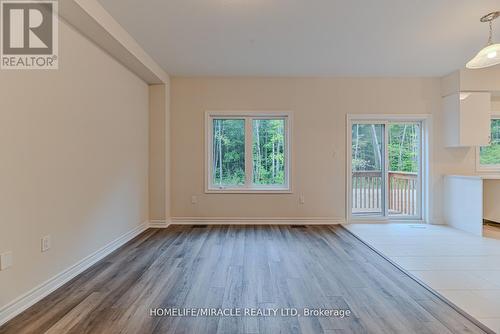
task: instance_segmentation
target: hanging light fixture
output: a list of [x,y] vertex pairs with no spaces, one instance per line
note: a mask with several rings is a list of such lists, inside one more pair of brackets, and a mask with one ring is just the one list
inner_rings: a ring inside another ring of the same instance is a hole
[[500,64],[500,44],[493,44],[493,34],[492,21],[500,16],[500,11],[496,11],[488,14],[484,16],[479,20],[482,22],[489,22],[489,37],[487,46],[480,50],[476,56],[466,64],[466,68],[472,69],[476,69],[488,67]]

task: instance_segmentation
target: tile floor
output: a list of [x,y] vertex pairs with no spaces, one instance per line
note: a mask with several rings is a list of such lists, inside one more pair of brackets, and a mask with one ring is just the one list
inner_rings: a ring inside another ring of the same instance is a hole
[[500,231],[493,229],[485,230],[486,237],[478,237],[447,226],[415,224],[349,224],[346,228],[415,277],[463,310],[499,334],[500,331]]

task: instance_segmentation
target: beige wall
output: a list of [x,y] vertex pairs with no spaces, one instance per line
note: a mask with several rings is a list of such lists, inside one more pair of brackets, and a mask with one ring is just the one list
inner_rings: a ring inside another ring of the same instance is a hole
[[[0,307],[55,275],[144,222],[148,219],[148,86],[125,68],[61,21],[60,28],[60,69],[55,71],[0,71],[0,195],[0,252],[14,251],[14,267],[0,272]],[[45,253],[40,253],[40,238],[45,235],[52,235],[52,249]]]
[[149,215],[151,221],[155,223],[162,223],[169,220],[170,214],[170,82],[164,84],[149,85],[149,128],[150,132],[149,137]]
[[166,164],[166,114],[165,110],[168,103],[167,96],[168,92],[165,85],[151,85],[149,88],[149,180],[149,214],[151,220],[165,220],[166,188],[166,180],[165,176]]
[[484,219],[490,220],[496,222],[500,222],[500,206],[498,205],[498,201],[500,197],[500,180],[483,180],[483,192],[484,196],[483,197]]
[[492,100],[492,109],[493,113],[497,115],[500,114],[500,97],[494,97]]
[[[181,78],[172,78],[171,100],[172,134],[172,208],[172,217],[345,217],[346,151],[346,115],[350,113],[415,114],[433,114],[433,129],[432,158],[435,164],[432,168],[431,192],[433,196],[431,203],[432,209],[431,217],[434,222],[442,222],[440,213],[442,174],[451,169],[468,169],[467,164],[456,166],[462,161],[467,160],[470,154],[467,150],[443,150],[439,128],[442,121],[441,106],[440,79],[434,78],[244,78]],[[294,113],[292,146],[293,152],[292,178],[293,194],[204,194],[204,114],[206,110],[288,110]],[[299,204],[298,194],[305,194],[305,204]],[[196,204],[190,203],[193,195],[199,197]]]

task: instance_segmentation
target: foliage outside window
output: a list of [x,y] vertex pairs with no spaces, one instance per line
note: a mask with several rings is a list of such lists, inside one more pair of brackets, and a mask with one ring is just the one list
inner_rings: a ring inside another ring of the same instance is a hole
[[245,183],[245,120],[235,119],[213,119],[213,158],[212,162],[213,166],[212,171],[214,185],[241,185]]
[[352,161],[352,171],[381,171],[382,167],[382,160],[383,130],[383,126],[379,124],[354,124],[352,128],[352,150],[353,154]]
[[209,119],[210,133],[208,140],[210,148],[209,179],[208,190],[259,190],[281,191],[288,190],[288,161],[287,132],[288,116],[267,116],[263,115],[251,116],[226,116],[210,115]]
[[479,160],[480,168],[485,169],[491,169],[500,170],[500,119],[492,119],[491,124],[491,145],[487,146],[480,147],[479,152]]
[[[395,123],[387,125],[388,129],[388,171],[393,172],[398,172],[417,173],[419,166],[419,148],[420,124],[416,123]],[[379,124],[364,124],[361,123],[352,125],[352,171],[382,171],[381,163],[383,152],[383,125]]]
[[255,119],[253,122],[253,140],[252,144],[253,148],[252,152],[253,170],[253,182],[256,184],[271,185],[285,185],[285,121],[282,119]]
[[392,172],[417,173],[419,169],[419,161],[420,149],[419,145],[420,137],[420,124],[404,123],[399,123],[395,124],[390,124],[388,133],[389,137],[388,151],[389,157],[389,171]]

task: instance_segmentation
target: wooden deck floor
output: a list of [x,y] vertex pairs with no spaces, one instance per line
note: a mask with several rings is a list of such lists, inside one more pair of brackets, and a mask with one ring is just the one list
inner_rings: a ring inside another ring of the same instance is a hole
[[[166,229],[149,229],[117,251],[0,328],[0,333],[189,333],[440,333],[482,333],[484,332],[441,300],[407,276],[339,226],[320,226],[301,228],[286,226],[211,226],[204,228],[193,228],[189,226],[172,226]],[[150,317],[150,308],[176,308],[277,309],[293,308],[303,313],[303,308],[318,309],[350,309],[351,316],[343,318],[335,317],[277,316],[261,317]]]

